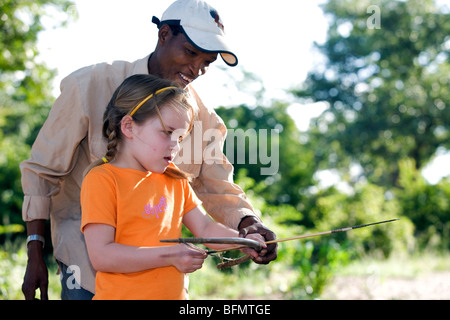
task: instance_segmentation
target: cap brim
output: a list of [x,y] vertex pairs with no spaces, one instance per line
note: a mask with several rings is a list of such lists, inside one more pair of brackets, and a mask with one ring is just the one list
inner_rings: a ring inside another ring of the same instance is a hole
[[230,66],[237,66],[238,62],[237,56],[231,51],[221,35],[217,34],[213,34],[210,32],[204,32],[194,29],[187,27],[183,27],[184,34],[189,41],[198,49],[206,52],[219,53],[226,64]]

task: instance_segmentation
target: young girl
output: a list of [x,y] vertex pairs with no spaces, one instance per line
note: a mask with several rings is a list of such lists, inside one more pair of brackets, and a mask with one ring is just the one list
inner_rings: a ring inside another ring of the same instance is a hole
[[[204,250],[182,244],[175,245],[160,243],[161,239],[180,238],[182,223],[197,237],[238,237],[238,232],[213,221],[198,207],[201,203],[189,185],[187,174],[179,170],[172,162],[179,149],[179,144],[192,128],[194,117],[194,111],[187,101],[185,91],[176,87],[172,82],[147,75],[136,75],[128,78],[117,88],[104,114],[103,134],[108,138],[108,150],[100,163],[95,163],[89,168],[81,189],[82,222],[81,229],[84,234],[91,263],[97,271],[95,299],[186,299],[185,274],[200,269],[207,255]],[[211,248],[218,249],[227,245],[211,245]],[[253,239],[263,243],[263,239],[253,235]]]

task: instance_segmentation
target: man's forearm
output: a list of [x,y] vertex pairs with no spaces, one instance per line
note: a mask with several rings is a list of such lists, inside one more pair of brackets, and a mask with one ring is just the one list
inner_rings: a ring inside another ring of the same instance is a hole
[[30,221],[26,223],[27,231],[27,235],[31,235],[35,234],[39,235],[44,236],[45,228],[45,220],[41,219],[36,220]]

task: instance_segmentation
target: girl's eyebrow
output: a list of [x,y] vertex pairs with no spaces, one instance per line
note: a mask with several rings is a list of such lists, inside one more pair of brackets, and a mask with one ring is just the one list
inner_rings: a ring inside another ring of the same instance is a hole
[[157,105],[156,107],[155,105],[157,113],[161,124],[165,132],[169,132],[168,131],[164,123],[159,109]]

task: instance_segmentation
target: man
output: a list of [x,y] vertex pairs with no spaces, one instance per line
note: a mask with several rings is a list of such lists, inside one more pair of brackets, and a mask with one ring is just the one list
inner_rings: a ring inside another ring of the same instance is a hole
[[[181,169],[194,175],[193,187],[209,214],[216,220],[240,231],[240,235],[244,236],[249,233],[260,233],[267,240],[274,240],[275,234],[263,225],[242,190],[232,182],[233,168],[222,152],[227,129],[214,111],[205,107],[190,84],[197,78],[204,74],[219,54],[229,66],[237,65],[237,58],[226,45],[223,24],[217,11],[201,0],[179,0],[172,4],[164,13],[161,20],[153,18],[159,29],[157,46],[151,55],[132,63],[120,61],[109,64],[103,63],[81,69],[66,77],[61,84],[61,94],[54,104],[32,148],[31,158],[21,164],[23,190],[25,195],[23,207],[23,218],[27,223],[28,264],[22,288],[26,299],[34,299],[36,288],[40,289],[42,299],[47,299],[47,269],[42,254],[45,220],[51,220],[54,255],[61,268],[62,299],[91,299],[95,284],[95,272],[90,263],[80,229],[81,212],[79,194],[84,169],[94,160],[102,157],[106,149],[106,141],[101,134],[103,113],[114,91],[124,79],[134,74],[148,73],[171,80],[189,92],[193,103],[198,109],[198,122],[187,141],[182,145],[183,161],[175,161]],[[266,264],[276,258],[276,244],[261,252],[254,262]],[[222,134],[219,139],[203,140],[203,132],[211,129]],[[204,150],[221,150],[219,154]]]

